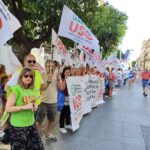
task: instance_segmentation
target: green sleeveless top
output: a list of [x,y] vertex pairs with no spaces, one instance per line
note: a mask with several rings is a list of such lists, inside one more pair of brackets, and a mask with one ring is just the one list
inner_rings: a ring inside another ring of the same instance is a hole
[[[22,110],[18,112],[11,112],[10,119],[10,124],[15,127],[23,127],[32,126],[34,123],[35,122],[34,113],[32,110]],[[18,106],[22,106],[27,104],[31,102],[30,101],[31,97],[36,95],[37,94],[33,91],[35,90],[27,89],[23,89],[20,85],[16,85],[11,88],[14,93],[16,97],[16,104],[14,105]]]

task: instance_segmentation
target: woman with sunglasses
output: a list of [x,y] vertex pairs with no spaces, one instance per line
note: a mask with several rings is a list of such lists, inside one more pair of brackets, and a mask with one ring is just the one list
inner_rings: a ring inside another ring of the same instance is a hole
[[12,87],[12,91],[9,96],[6,105],[6,111],[10,113],[10,138],[11,150],[44,150],[44,147],[40,137],[38,134],[35,124],[34,111],[38,110],[37,109],[36,100],[36,94],[33,89],[34,89],[35,74],[33,70],[30,68],[27,67],[23,68],[21,72],[18,80],[18,84]]

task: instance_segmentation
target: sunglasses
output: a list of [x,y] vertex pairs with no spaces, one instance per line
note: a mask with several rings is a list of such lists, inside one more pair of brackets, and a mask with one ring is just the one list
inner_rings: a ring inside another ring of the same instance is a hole
[[34,60],[28,60],[28,63],[31,64],[31,63],[35,64],[37,62]]
[[33,79],[33,75],[24,74],[23,77],[25,78],[29,78]]

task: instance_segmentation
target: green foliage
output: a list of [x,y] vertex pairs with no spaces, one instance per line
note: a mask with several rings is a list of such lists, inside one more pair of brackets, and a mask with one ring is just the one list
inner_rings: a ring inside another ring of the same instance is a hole
[[[98,0],[10,0],[3,0],[13,14],[18,18],[22,25],[22,28],[16,32],[15,31],[14,37],[11,41],[22,48],[24,48],[20,50],[27,51],[20,54],[23,55],[26,53],[30,53],[31,48],[35,47],[39,47],[41,43],[46,41],[50,43],[51,33],[51,29],[53,28],[58,31],[61,15],[62,9],[64,4],[66,5],[76,13],[91,30],[98,38],[101,46],[104,51],[105,56],[114,51],[118,45],[121,41],[124,35],[127,28],[126,26],[127,16],[123,13],[109,5],[105,5],[100,7],[98,5]],[[62,38],[67,47],[73,46],[73,42],[70,40]]]
[[95,32],[100,42],[100,45],[103,51],[104,56],[106,57],[116,50],[119,44],[121,43],[122,39],[126,32],[127,26],[126,27],[126,22],[128,18],[123,12],[121,12],[118,10],[109,5],[103,5],[98,9],[97,14],[93,19],[91,23],[92,29],[93,27],[93,32]]
[[116,49],[115,52],[118,59],[123,59],[124,58],[124,54],[120,49]]

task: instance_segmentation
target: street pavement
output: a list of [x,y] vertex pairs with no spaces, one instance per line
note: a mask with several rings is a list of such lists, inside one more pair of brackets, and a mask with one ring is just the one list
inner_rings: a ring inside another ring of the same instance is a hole
[[117,89],[117,93],[111,101],[106,99],[106,103],[100,105],[96,108],[94,108],[92,112],[88,115],[84,116],[81,122],[80,127],[77,131],[73,133],[70,131],[66,134],[62,134],[59,132],[58,119],[54,128],[53,133],[57,136],[58,140],[56,143],[44,140],[43,138],[44,145],[46,150],[145,150],[149,150],[150,146],[150,94],[146,98],[142,94],[142,88],[140,82],[139,84],[135,84],[129,87],[129,86],[124,87]]

